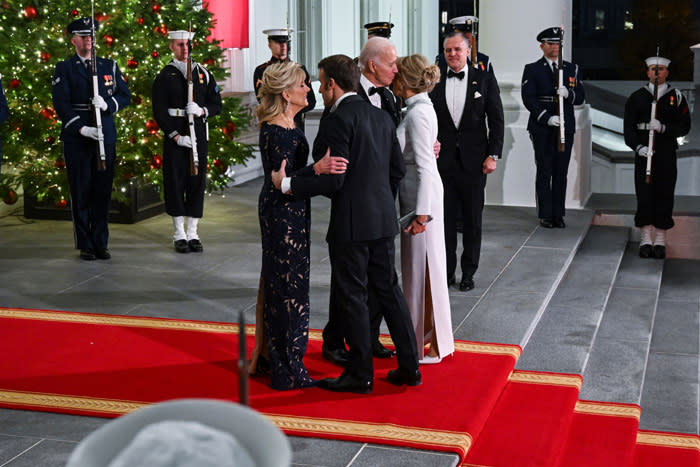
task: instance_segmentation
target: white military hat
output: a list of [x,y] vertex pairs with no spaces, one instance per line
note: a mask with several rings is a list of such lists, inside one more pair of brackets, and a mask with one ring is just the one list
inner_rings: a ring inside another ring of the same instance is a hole
[[174,31],[168,31],[169,38],[172,40],[189,40],[193,39],[194,35],[194,32],[187,31],[183,30],[178,30]]
[[452,18],[448,21],[453,27],[454,29],[459,30],[463,32],[472,32],[474,29],[474,25],[479,21],[477,17],[469,15]]
[[663,57],[659,57],[655,56],[656,57],[648,57],[645,61],[647,67],[654,66],[654,65],[668,67],[669,63],[670,65],[671,60]]
[[276,42],[286,42],[290,40],[290,37],[294,30],[293,28],[275,28],[273,29],[269,29],[263,30],[263,33],[267,35],[268,39],[272,40]]

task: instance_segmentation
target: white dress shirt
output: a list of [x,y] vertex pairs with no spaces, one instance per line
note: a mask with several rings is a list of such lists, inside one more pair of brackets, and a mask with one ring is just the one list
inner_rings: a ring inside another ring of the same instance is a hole
[[370,103],[376,107],[381,109],[381,98],[380,93],[376,92],[372,95],[370,95],[369,90],[371,87],[377,87],[367,79],[364,74],[360,74],[360,83],[369,99]]
[[468,81],[468,68],[466,65],[460,70],[455,71],[456,73],[463,71],[465,75],[463,79],[453,78],[446,78],[445,92],[446,102],[449,111],[456,128],[458,128],[464,109],[465,105]]

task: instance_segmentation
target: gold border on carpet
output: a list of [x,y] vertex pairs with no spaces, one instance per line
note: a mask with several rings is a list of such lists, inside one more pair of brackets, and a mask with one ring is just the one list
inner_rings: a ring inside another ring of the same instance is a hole
[[671,434],[652,432],[638,432],[636,442],[637,444],[652,445],[664,447],[690,449],[700,451],[700,438],[693,435]]
[[121,415],[149,405],[150,403],[93,398],[82,397],[78,396],[12,391],[0,391],[0,402],[18,406],[39,407],[70,410],[81,410],[99,413]]
[[574,411],[578,413],[595,415],[599,415],[617,417],[633,418],[639,421],[641,414],[641,410],[638,406],[621,404],[592,402],[588,401],[577,401]]
[[561,386],[574,387],[580,390],[582,385],[582,379],[579,375],[556,374],[535,372],[518,370],[514,370],[509,377],[509,381],[518,383]]

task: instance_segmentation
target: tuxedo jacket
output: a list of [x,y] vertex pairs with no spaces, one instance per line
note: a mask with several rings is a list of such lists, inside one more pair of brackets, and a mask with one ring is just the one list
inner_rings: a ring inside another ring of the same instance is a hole
[[397,185],[406,172],[394,124],[388,113],[375,107],[356,94],[342,100],[335,111],[330,113],[321,121],[313,149],[313,160],[319,160],[330,146],[332,155],[345,157],[349,162],[345,173],[337,175],[315,175],[311,165],[294,173],[291,178],[291,191],[295,197],[308,197],[323,194],[331,197],[331,212],[326,240],[330,243],[370,241],[395,236],[398,232],[398,226],[392,188]]
[[464,78],[467,82],[465,106],[458,126],[456,126],[448,109],[445,94],[447,74],[442,75],[439,83],[429,95],[432,101],[438,120],[438,141],[442,144],[438,161],[438,170],[444,174],[457,168],[457,158],[461,159],[461,165],[468,173],[481,174],[484,159],[491,155],[501,156],[504,136],[504,114],[499,90],[495,78],[488,72],[467,66],[467,74]]
[[[526,65],[523,73],[521,94],[524,105],[529,110],[528,131],[536,131],[540,129],[551,129],[556,127],[548,127],[548,121],[551,116],[558,114],[558,100],[556,90],[558,86],[558,74],[554,74],[546,59],[542,57],[538,61]],[[570,94],[564,101],[565,133],[575,133],[574,105],[582,104],[585,98],[583,86],[578,65],[563,60],[564,82]]]
[[[388,87],[385,96],[389,96],[386,99],[382,97],[381,102],[382,106],[380,107],[385,111],[391,116],[396,128],[399,125],[401,118],[402,100],[396,97]],[[363,87],[359,84],[358,89],[358,95],[363,98],[366,102],[371,104],[370,100]]]

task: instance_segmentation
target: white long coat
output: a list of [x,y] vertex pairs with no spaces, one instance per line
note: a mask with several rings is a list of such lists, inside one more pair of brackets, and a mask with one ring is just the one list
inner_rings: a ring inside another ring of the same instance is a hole
[[[446,275],[446,253],[444,240],[443,187],[433,150],[433,146],[438,134],[437,118],[431,100],[425,92],[406,99],[407,114],[397,129],[397,134],[403,153],[407,173],[400,183],[399,198],[401,216],[415,210],[417,215],[430,215],[433,219],[427,224],[425,232],[416,236],[401,232],[402,287],[410,310],[420,356],[421,350],[429,342],[434,325],[440,358],[453,353],[454,348],[449,297]],[[433,320],[425,321],[426,302],[426,276],[428,272],[434,313]]]

